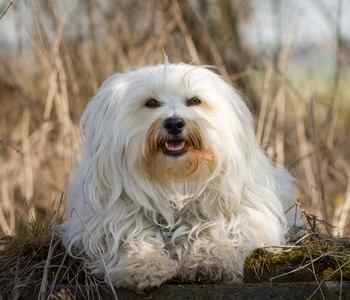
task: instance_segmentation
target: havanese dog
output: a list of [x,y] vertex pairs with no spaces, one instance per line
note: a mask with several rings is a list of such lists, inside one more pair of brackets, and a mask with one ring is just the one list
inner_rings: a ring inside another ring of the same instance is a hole
[[296,197],[292,178],[285,169],[275,167],[256,142],[252,116],[238,92],[217,74],[205,67],[183,64],[165,64],[149,66],[112,76],[103,83],[97,94],[88,104],[81,121],[82,143],[82,156],[78,167],[70,183],[68,199],[67,219],[63,227],[62,238],[69,252],[75,255],[82,252],[92,271],[102,276],[114,285],[138,289],[157,286],[173,278],[186,281],[195,281],[201,278],[214,281],[239,281],[242,277],[244,260],[256,247],[284,244],[288,223],[284,211],[292,206]]

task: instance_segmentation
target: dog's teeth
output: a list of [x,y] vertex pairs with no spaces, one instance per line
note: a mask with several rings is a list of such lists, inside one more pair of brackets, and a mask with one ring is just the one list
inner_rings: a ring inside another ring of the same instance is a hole
[[170,151],[178,151],[183,149],[185,145],[185,142],[181,142],[177,144],[174,144],[166,142],[165,144],[166,148]]

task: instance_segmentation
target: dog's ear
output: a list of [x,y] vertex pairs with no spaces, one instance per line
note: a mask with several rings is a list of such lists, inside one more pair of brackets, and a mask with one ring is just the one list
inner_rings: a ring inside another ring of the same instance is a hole
[[119,102],[118,95],[118,88],[123,79],[123,75],[117,74],[106,80],[103,84],[95,97],[90,101],[83,114],[80,125],[81,129],[83,154],[81,163],[76,175],[78,183],[82,185],[82,190],[85,198],[96,209],[105,209],[116,201],[122,192],[121,176],[116,157],[121,155],[115,152],[119,150],[114,146],[117,136],[115,132],[117,129],[115,122],[118,115],[118,106]]
[[105,80],[102,84],[97,93],[90,101],[87,105],[81,119],[80,123],[80,127],[81,133],[83,140],[88,140],[93,141],[98,137],[103,138],[104,135],[100,133],[105,132],[107,123],[110,118],[112,118],[111,114],[115,114],[118,113],[119,91],[123,81],[124,75],[119,73],[117,73]]
[[[123,183],[120,161],[122,149],[119,149],[118,124],[116,120],[119,114],[119,107],[122,87],[125,88],[126,76],[118,74],[108,79],[102,86],[95,97],[88,103],[81,120],[82,146],[82,155],[79,165],[70,181],[68,191],[68,208],[66,212],[67,220],[61,230],[64,243],[70,252],[81,247],[84,251],[93,261],[91,267],[98,268],[101,261],[101,248],[110,247],[114,250],[106,251],[105,260],[107,264],[112,259],[116,259],[122,236],[115,233],[115,224],[126,224],[126,203],[122,201]],[[129,209],[132,206],[128,204]]]

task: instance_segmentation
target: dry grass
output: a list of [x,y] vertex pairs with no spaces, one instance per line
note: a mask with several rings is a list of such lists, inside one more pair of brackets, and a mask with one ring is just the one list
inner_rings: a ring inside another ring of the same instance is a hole
[[350,188],[350,159],[348,135],[350,109],[346,101],[348,94],[345,87],[348,70],[341,66],[348,49],[335,27],[335,44],[337,48],[337,62],[333,81],[318,88],[310,81],[304,80],[300,85],[287,73],[291,48],[289,37],[281,37],[281,47],[273,59],[260,58],[253,49],[245,43],[241,29],[252,14],[249,5],[242,7],[238,1],[219,0],[211,3],[204,1],[178,1],[111,1],[108,5],[102,1],[85,1],[60,7],[52,1],[36,1],[31,4],[16,3],[7,13],[5,18],[16,17],[16,11],[32,18],[32,29],[27,29],[26,43],[20,42],[17,48],[0,54],[0,232],[12,236],[21,222],[45,219],[63,193],[68,175],[74,163],[79,144],[78,120],[84,106],[103,80],[110,74],[146,64],[161,63],[164,51],[173,62],[181,61],[215,65],[223,76],[234,84],[247,96],[248,104],[256,115],[257,139],[277,164],[284,165],[296,176],[300,194],[300,201],[308,213],[311,227],[321,224],[318,228],[332,234],[341,236],[349,234]]
[[[122,289],[116,290],[89,272],[83,258],[70,257],[53,229],[56,223],[61,221],[59,216],[53,215],[50,223],[36,222],[21,224],[13,237],[6,237],[0,238],[0,276],[1,296],[7,299],[103,299],[108,295],[109,299],[122,299],[128,292],[130,300],[132,293]],[[250,283],[269,282],[273,283],[284,282],[318,282],[317,288],[313,291],[313,295],[319,292],[323,295],[323,283],[330,280],[340,282],[340,290],[343,282],[350,280],[350,243],[349,239],[331,238],[327,235],[306,232],[293,241],[287,246],[256,249],[246,260],[244,270],[244,283]],[[169,284],[210,284],[215,283],[201,277],[193,282],[184,282],[174,278]]]
[[[223,0],[209,1],[122,0],[118,1],[59,1],[70,4],[61,6],[51,1],[16,2],[3,18],[17,18],[18,30],[24,26],[27,38],[20,40],[16,48],[0,53],[0,235],[4,236],[0,241],[0,291],[13,299],[24,298],[30,293],[44,299],[51,297],[64,285],[71,286],[71,291],[62,292],[68,298],[80,293],[92,298],[106,287],[86,270],[83,261],[68,257],[63,247],[51,229],[58,219],[52,217],[53,212],[61,214],[63,209],[60,205],[67,178],[74,163],[79,144],[78,121],[83,108],[100,84],[108,75],[134,67],[161,62],[165,51],[172,62],[188,62],[215,65],[220,73],[242,91],[256,117],[257,139],[276,164],[284,165],[295,175],[300,192],[300,201],[307,212],[312,233],[277,257],[258,249],[251,259],[258,259],[250,266],[265,280],[277,275],[276,280],[301,272],[303,280],[307,278],[320,282],[327,279],[349,280],[349,245],[322,235],[315,239],[315,232],[320,230],[339,236],[349,235],[350,189],[350,148],[348,136],[350,111],[349,94],[346,86],[349,76],[347,56],[350,48],[342,38],[337,24],[333,29],[336,52],[336,66],[331,81],[316,81],[288,73],[292,49],[290,37],[281,35],[281,47],[272,59],[260,57],[245,41],[241,30],[252,15],[248,2]],[[24,24],[23,16],[31,17],[32,29]],[[286,268],[279,269],[283,257],[295,263],[283,264]],[[264,272],[266,265],[273,270],[274,274]]]
[[68,255],[58,236],[54,232],[53,227],[56,222],[44,223],[42,221],[23,224],[19,226],[14,237],[4,237],[0,239],[0,276],[1,296],[7,299],[77,299],[98,299],[101,294],[108,289],[103,280],[99,279],[92,275],[86,267],[82,259],[74,258]]

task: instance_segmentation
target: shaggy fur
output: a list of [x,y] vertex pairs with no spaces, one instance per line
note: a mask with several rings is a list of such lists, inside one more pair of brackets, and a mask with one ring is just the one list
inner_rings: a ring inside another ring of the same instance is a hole
[[[115,285],[141,289],[158,285],[175,276],[185,280],[194,280],[203,277],[212,280],[236,281],[241,279],[244,259],[256,247],[283,244],[288,225],[284,210],[290,208],[296,199],[291,177],[285,170],[275,168],[257,144],[254,133],[252,117],[240,95],[218,75],[204,67],[182,64],[165,64],[146,67],[120,74],[116,74],[105,81],[97,94],[88,105],[81,120],[83,150],[81,162],[70,184],[67,220],[62,229],[64,244],[73,255],[78,249],[87,256],[90,268]],[[182,117],[186,123],[182,136],[186,147],[184,153],[176,156],[168,155],[162,150],[170,138],[164,127],[164,120],[172,116]],[[159,107],[149,107],[146,102],[150,99],[158,100]],[[201,102],[189,105],[186,101],[194,97]]]

